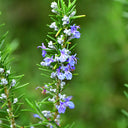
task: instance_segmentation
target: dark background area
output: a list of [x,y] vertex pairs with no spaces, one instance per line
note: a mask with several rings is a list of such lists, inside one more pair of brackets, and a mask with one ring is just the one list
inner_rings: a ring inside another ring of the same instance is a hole
[[[74,110],[67,110],[66,115],[63,116],[64,120],[64,124],[75,122],[74,128],[126,128],[128,123],[125,118],[121,112],[121,109],[127,109],[128,103],[123,93],[124,89],[124,83],[128,83],[128,49],[127,22],[125,18],[123,18],[123,13],[126,7],[122,3],[111,0],[77,0],[77,14],[87,14],[86,18],[76,20],[76,24],[80,24],[81,28],[81,39],[75,41],[77,44],[76,51],[78,54],[79,59],[76,71],[79,75],[78,76],[74,76],[73,80],[69,82],[70,86],[64,92],[69,95],[73,95],[73,100],[76,106]],[[6,27],[1,31],[9,30],[9,34],[6,42],[13,42],[18,46],[17,50],[13,53],[14,59],[12,67],[18,74],[25,74],[25,76],[22,80],[22,83],[30,83],[26,88],[22,89],[19,93],[24,93],[29,99],[34,100],[41,100],[44,96],[38,91],[34,89],[38,86],[43,86],[43,83],[47,81],[44,77],[41,76],[36,64],[40,63],[42,59],[41,55],[41,51],[37,49],[37,46],[41,45],[42,42],[45,42],[46,35],[50,29],[45,25],[51,23],[51,19],[47,16],[51,13],[50,3],[53,1],[49,0],[0,0],[0,10],[2,11],[2,15],[0,21],[6,23]],[[31,113],[23,112],[18,119],[19,124],[29,124],[30,120],[34,120]],[[24,103],[23,108],[28,107]]]

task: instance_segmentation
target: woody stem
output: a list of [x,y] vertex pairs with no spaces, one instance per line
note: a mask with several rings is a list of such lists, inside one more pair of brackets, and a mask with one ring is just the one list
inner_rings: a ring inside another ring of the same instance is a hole
[[7,98],[7,101],[8,111],[9,109],[8,113],[11,124],[12,128],[16,128],[15,123],[14,114],[13,116],[12,106],[11,102],[9,98],[9,92],[6,86],[5,85],[4,91]]

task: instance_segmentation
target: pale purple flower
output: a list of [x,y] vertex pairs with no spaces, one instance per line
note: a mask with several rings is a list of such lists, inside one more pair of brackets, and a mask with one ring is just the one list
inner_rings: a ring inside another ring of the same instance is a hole
[[67,105],[70,109],[74,109],[75,107],[74,103],[72,101],[69,101],[66,103],[66,107]]
[[80,38],[81,35],[79,31],[77,31],[73,33],[75,38]]
[[75,25],[75,23],[72,27],[71,25],[71,33],[73,33],[77,31],[77,29],[81,28],[80,27]]
[[2,68],[0,68],[0,73],[3,73],[4,71],[4,69]]
[[61,50],[60,49],[61,55],[59,58],[60,62],[65,62],[68,58],[70,53],[69,50],[68,50],[64,48]]
[[68,62],[70,66],[75,66],[73,65],[77,64],[77,60],[75,56],[77,55],[75,54],[76,55],[69,56],[68,61],[66,62]]
[[8,83],[8,82],[6,78],[2,78],[0,84],[3,85],[7,85]]
[[41,117],[37,114],[33,114],[34,119],[35,118],[37,118],[41,119]]
[[71,80],[72,78],[72,73],[69,71],[65,71],[65,76],[67,80]]
[[65,113],[66,107],[64,102],[60,102],[60,105],[55,107],[57,108],[59,113]]
[[45,47],[44,43],[42,43],[42,46],[38,46],[37,48],[42,48],[43,50],[42,51],[42,55],[44,58],[46,54],[47,54],[45,50],[44,49],[46,49],[46,45]]
[[69,71],[70,69],[70,65],[68,63],[66,66],[63,65],[59,68],[64,71]]
[[56,72],[52,72],[51,74],[51,78],[55,78],[57,73]]
[[52,115],[53,114],[49,111],[46,110],[42,111],[42,113],[46,118],[50,118]]
[[79,31],[76,30],[80,28],[80,27],[75,25],[75,23],[72,27],[71,25],[71,33],[73,34],[74,38],[80,38],[81,35]]
[[76,13],[76,11],[73,11],[70,15],[70,17],[73,17]]
[[54,62],[53,57],[53,55],[50,59],[50,57],[46,57],[44,60],[44,61],[41,62],[41,65],[44,66],[50,66],[51,63]]
[[74,103],[71,101],[70,101],[72,98],[72,96],[70,96],[64,99],[66,100],[64,102],[60,102],[60,105],[57,105],[56,108],[57,108],[59,113],[65,113],[67,107],[71,108],[69,109],[74,109],[75,107]]
[[17,80],[13,79],[12,78],[11,87],[15,86],[16,82],[16,81]]
[[69,24],[70,20],[70,18],[69,17],[65,15],[62,20],[63,21],[63,25]]
[[51,8],[56,9],[58,8],[58,6],[56,2],[52,2],[51,4]]
[[71,36],[71,29],[65,29],[64,32],[66,35]]
[[58,40],[57,40],[59,44],[62,44],[64,42],[64,38],[62,34],[59,38],[58,36]]
[[[57,28],[56,22],[55,22],[51,23],[52,24],[48,27],[55,29],[53,30],[58,31],[58,26]],[[54,9],[53,8],[53,10],[54,10]]]
[[57,73],[58,79],[63,80],[65,79],[65,74],[60,72]]
[[51,40],[48,44],[48,47],[52,49],[56,49],[55,48],[52,41]]

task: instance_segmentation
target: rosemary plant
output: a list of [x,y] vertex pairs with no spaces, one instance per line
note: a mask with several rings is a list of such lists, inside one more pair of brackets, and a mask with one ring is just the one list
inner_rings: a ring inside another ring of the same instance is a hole
[[[10,59],[10,56],[11,50],[8,43],[8,45],[5,44],[5,38],[8,32],[7,32],[2,36],[0,38],[0,121],[1,119],[0,127],[3,128],[16,128],[21,126],[17,125],[15,120],[18,116],[19,114],[19,110],[22,103],[19,102],[22,96],[22,95],[17,97],[15,93],[16,90],[21,88],[22,87],[26,86],[27,84],[19,86],[19,82],[18,82],[23,75],[18,76],[14,76],[13,72],[11,70],[10,63],[12,59]],[[4,26],[4,24],[1,24],[0,27]]]
[[[73,24],[74,19],[80,18],[86,16],[84,15],[80,15],[76,16],[76,11],[75,6],[76,0],[72,1],[68,0],[68,5],[62,0],[58,0],[58,2],[55,2],[55,1],[51,3],[52,13],[54,14],[50,15],[50,19],[51,18],[53,22],[49,25],[47,26],[51,28],[51,32],[48,33],[46,41],[47,43],[47,47],[43,42],[42,45],[37,47],[42,49],[42,55],[43,59],[39,66],[39,69],[42,70],[42,75],[51,78],[51,81],[43,86],[44,87],[37,87],[37,89],[41,89],[43,95],[47,95],[47,97],[40,102],[35,102],[33,103],[28,100],[26,100],[31,107],[33,108],[33,112],[35,112],[34,117],[39,119],[39,123],[32,126],[33,127],[39,125],[52,128],[63,127],[64,127],[62,123],[61,116],[61,115],[65,113],[67,108],[72,109],[76,108],[75,107],[74,103],[70,100],[72,100],[72,96],[68,96],[62,92],[64,91],[64,90],[67,86],[66,82],[72,79],[73,75],[73,71],[75,70],[75,66],[77,63],[77,53],[73,54],[74,47],[78,44],[74,44],[72,41],[76,39],[80,38],[81,35],[79,31],[80,27],[74,23]],[[42,111],[42,106],[52,106],[50,110],[46,109]],[[68,125],[64,128],[69,127],[69,125]]]

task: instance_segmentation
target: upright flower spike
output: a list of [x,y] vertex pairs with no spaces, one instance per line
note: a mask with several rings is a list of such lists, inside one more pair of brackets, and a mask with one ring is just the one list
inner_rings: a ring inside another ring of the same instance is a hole
[[[73,54],[72,50],[75,46],[72,41],[76,38],[76,39],[80,38],[81,35],[79,31],[80,27],[75,24],[72,24],[74,20],[75,19],[80,18],[85,16],[86,15],[74,16],[76,15],[76,11],[75,6],[76,0],[72,1],[72,2],[69,0],[69,4],[67,6],[64,1],[65,0],[58,0],[58,3],[54,1],[51,4],[52,12],[56,14],[51,15],[51,19],[54,21],[48,26],[50,27],[52,32],[49,32],[49,35],[47,35],[48,39],[46,39],[47,43],[45,43],[47,47],[44,47],[44,44],[42,46],[38,46],[45,50],[45,51],[43,55],[42,61],[39,66],[41,67],[39,69],[43,71],[43,76],[47,76],[51,79],[49,83],[41,86],[44,86],[42,87],[38,87],[36,88],[41,89],[42,94],[46,96],[47,95],[49,96],[40,102],[37,102],[35,107],[37,107],[42,113],[38,111],[34,111],[34,117],[39,119],[40,123],[40,125],[44,125],[48,127],[49,128],[53,128],[64,127],[62,123],[61,122],[61,117],[62,113],[64,114],[68,108],[70,109],[74,109],[75,107],[74,103],[70,100],[72,100],[72,96],[68,96],[65,94],[63,94],[63,90],[64,90],[66,86],[66,82],[67,82],[72,79],[73,75],[73,71],[75,70],[75,66],[77,63],[77,53]],[[44,109],[43,112],[41,106],[43,106],[43,103],[47,104],[47,107],[50,103],[53,107],[53,109],[48,110],[48,106],[45,111]],[[31,107],[31,105],[30,101],[26,101],[30,104]],[[47,74],[48,74],[49,72],[49,76],[45,74]]]
[[[24,75],[17,76],[13,76],[10,66],[10,50],[9,45],[5,45],[5,38],[7,34],[7,32],[5,35],[0,37],[0,120],[2,120],[2,122],[0,124],[0,128],[6,128],[4,127],[11,128],[17,128],[17,126],[20,126],[16,124],[15,118],[18,114],[19,116],[19,109],[21,105],[21,103],[19,101],[21,96],[18,96],[18,98],[15,94],[15,91],[20,88],[26,86],[24,85],[28,85],[26,84],[21,86],[20,87],[18,82],[17,84],[17,80],[22,79],[20,78]],[[2,26],[1,24],[0,26]],[[4,112],[4,116],[3,114]]]

